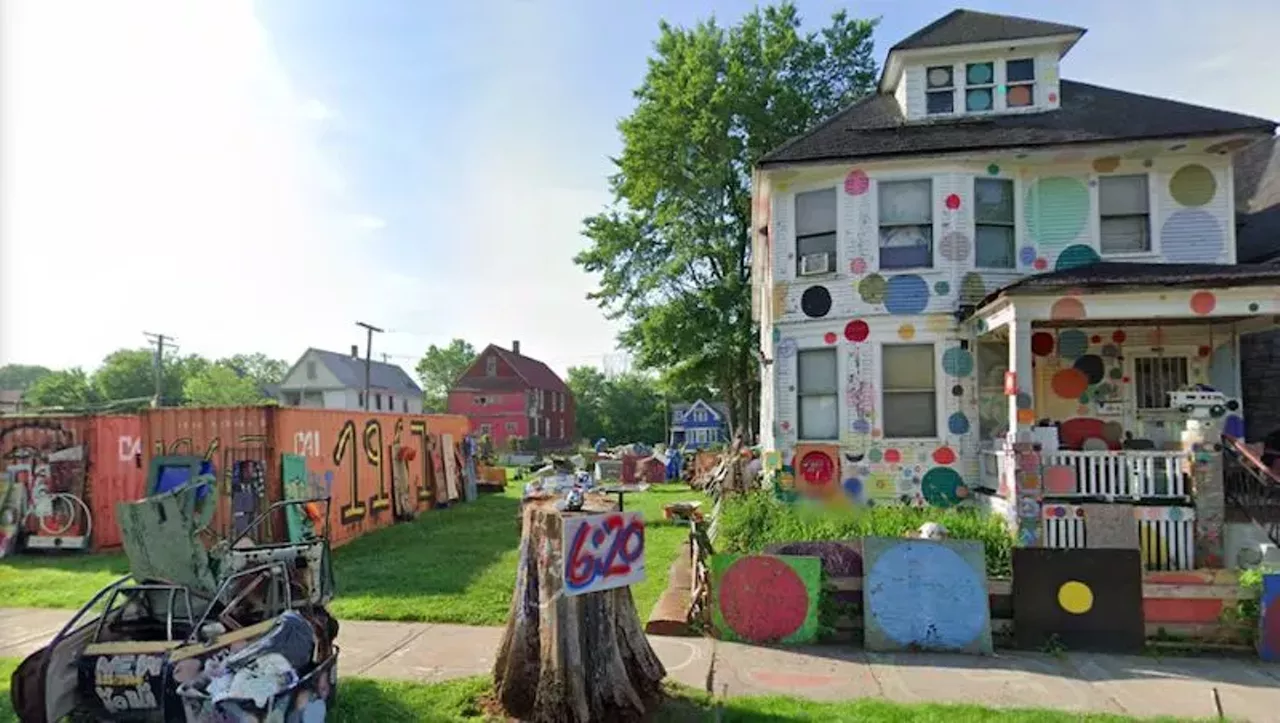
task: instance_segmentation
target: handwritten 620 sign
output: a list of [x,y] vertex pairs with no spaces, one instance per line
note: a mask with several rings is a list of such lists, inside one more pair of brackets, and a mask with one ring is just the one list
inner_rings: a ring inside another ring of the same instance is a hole
[[615,512],[605,514],[565,517],[563,522],[564,536],[564,586],[566,595],[578,595],[631,585],[645,580],[644,560],[645,530],[643,516],[636,512]]

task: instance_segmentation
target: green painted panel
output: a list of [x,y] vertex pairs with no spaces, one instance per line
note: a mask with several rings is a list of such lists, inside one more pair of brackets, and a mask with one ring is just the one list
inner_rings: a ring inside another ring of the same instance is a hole
[[[290,454],[282,454],[281,465],[284,497],[285,501],[309,499],[311,495],[308,482],[305,456]],[[317,533],[314,524],[301,505],[291,505],[285,508],[289,539],[292,543],[298,543],[315,537]]]
[[721,554],[712,556],[710,563],[713,625],[721,639],[753,643],[806,643],[815,640],[818,630],[818,606],[821,593],[821,558],[805,556],[745,555]]
[[162,580],[189,587],[194,591],[211,595],[216,592],[217,586],[208,553],[197,533],[202,526],[197,516],[197,497],[202,487],[188,484],[171,491],[134,502],[117,502],[117,517],[121,531],[124,550],[129,560],[131,573],[137,580]]

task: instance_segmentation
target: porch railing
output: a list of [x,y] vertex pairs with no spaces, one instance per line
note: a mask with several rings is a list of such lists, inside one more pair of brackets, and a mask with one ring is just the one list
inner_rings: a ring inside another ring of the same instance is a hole
[[1273,544],[1280,545],[1280,479],[1264,465],[1259,457],[1240,440],[1223,435],[1224,486],[1227,503],[1245,518],[1262,528]]
[[[1137,519],[1140,552],[1146,570],[1177,571],[1194,569],[1194,529],[1195,519],[1194,508],[1180,506],[1154,507],[1134,506],[1134,514]],[[1084,548],[1088,546],[1089,522],[1082,506],[1069,504],[1046,504],[1042,509],[1043,532],[1042,539],[1045,547],[1060,549]]]
[[[1189,455],[1183,451],[1158,451],[1136,450],[1106,451],[1068,451],[1042,452],[1042,463],[1045,468],[1046,493],[1053,496],[1069,496],[1115,498],[1183,498],[1188,496],[1184,464]],[[1065,467],[1073,471],[1074,487],[1056,486],[1051,467]]]

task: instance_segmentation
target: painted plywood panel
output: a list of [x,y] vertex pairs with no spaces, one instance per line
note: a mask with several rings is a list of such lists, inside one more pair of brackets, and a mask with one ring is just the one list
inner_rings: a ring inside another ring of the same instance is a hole
[[1117,504],[1082,504],[1086,529],[1085,547],[1089,549],[1104,549],[1108,548],[1131,549],[1139,549],[1138,525],[1133,505]]
[[712,622],[721,639],[757,643],[805,643],[815,639],[818,631],[818,605],[821,592],[822,561],[818,557],[794,556],[719,554],[711,558]]
[[1258,636],[1258,649],[1261,659],[1268,662],[1280,662],[1280,573],[1272,573],[1263,576],[1262,592],[1260,598],[1260,628]]
[[1139,551],[1135,549],[1072,549],[1018,548],[1013,551],[1013,578],[1012,589],[1015,635],[1018,647],[1037,650],[1054,643],[1072,651],[1135,653],[1142,651],[1145,641],[1142,592],[1142,567]]
[[563,519],[564,587],[566,595],[579,595],[633,585],[645,580],[645,520],[640,512],[613,512],[604,514],[588,515],[566,513]]
[[993,652],[984,547],[979,541],[957,540],[938,541],[890,538],[867,538],[862,542],[866,575],[864,582],[864,628],[866,649],[882,651],[909,650],[942,650],[986,654]]
[[457,455],[457,450],[453,435],[445,433],[442,437],[442,451],[447,491],[449,501],[457,500],[460,496],[459,487],[459,473]]

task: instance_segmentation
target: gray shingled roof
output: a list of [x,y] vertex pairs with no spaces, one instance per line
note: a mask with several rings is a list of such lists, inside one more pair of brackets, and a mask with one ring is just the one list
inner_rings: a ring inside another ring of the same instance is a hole
[[1234,162],[1234,183],[1237,218],[1237,257],[1240,262],[1265,262],[1275,260],[1280,254],[1280,142],[1274,136],[1249,146],[1235,155]]
[[1234,265],[1099,262],[1085,266],[1030,276],[1007,285],[989,295],[979,304],[979,308],[1003,295],[1019,292],[1049,292],[1076,288],[1085,289],[1166,286],[1183,287],[1212,286],[1216,288],[1280,284],[1280,266],[1265,264],[1238,264]]
[[[365,361],[348,355],[313,348],[308,350],[335,375],[344,386],[350,388],[363,388],[365,377]],[[397,365],[374,361],[370,362],[370,387],[406,394],[421,394],[422,390],[409,374]]]
[[912,34],[893,46],[890,50],[907,50],[976,43],[1034,38],[1068,34],[1084,34],[1086,30],[1079,27],[1012,16],[957,9]]
[[1063,79],[1060,86],[1061,108],[1039,113],[907,122],[893,95],[876,94],[855,103],[811,131],[762,156],[760,166],[809,161],[831,161],[933,154],[946,152],[990,150],[1128,140],[1182,138],[1250,131],[1274,133],[1276,124],[1270,120]]
[[[722,402],[706,402],[706,404],[716,410],[723,420],[727,421],[729,414],[728,406]],[[693,403],[679,403],[670,405],[673,413],[683,413],[688,411],[693,405]]]

